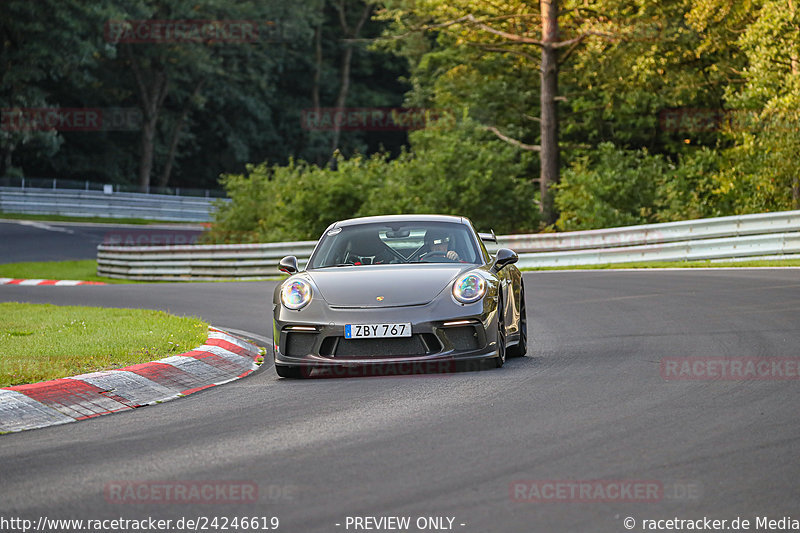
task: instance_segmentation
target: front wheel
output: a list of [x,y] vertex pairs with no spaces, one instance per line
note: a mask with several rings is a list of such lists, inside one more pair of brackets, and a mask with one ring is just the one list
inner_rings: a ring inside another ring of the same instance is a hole
[[497,322],[497,338],[496,342],[498,350],[498,357],[495,359],[496,367],[499,368],[503,366],[506,360],[506,342],[505,335],[504,314],[504,310],[501,299],[498,299]]
[[520,303],[519,326],[519,343],[509,348],[509,355],[515,357],[524,357],[527,353],[527,321],[525,300],[524,289],[520,291],[521,302]]
[[296,379],[303,378],[304,376],[302,371],[302,367],[298,366],[279,365],[275,365],[276,372],[279,376],[283,378]]

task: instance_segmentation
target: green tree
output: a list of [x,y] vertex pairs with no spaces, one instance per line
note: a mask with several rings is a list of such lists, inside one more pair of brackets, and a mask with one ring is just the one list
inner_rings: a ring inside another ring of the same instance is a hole
[[[414,88],[409,100],[434,107],[469,108],[471,116],[504,141],[540,153],[539,164],[540,210],[548,211],[546,192],[549,182],[557,182],[559,153],[568,164],[607,140],[631,148],[646,147],[653,153],[669,153],[675,159],[686,149],[687,132],[666,131],[659,122],[659,112],[670,107],[720,108],[730,69],[740,58],[723,46],[700,51],[704,38],[686,21],[695,4],[687,0],[604,0],[541,2],[538,9],[529,3],[515,0],[491,3],[388,0],[380,16],[395,23],[386,36],[387,46],[410,59]],[[720,135],[715,132],[690,135],[689,143],[714,146]]]
[[[300,112],[313,106],[314,68],[320,67],[317,91],[321,106],[334,106],[340,90],[342,52],[352,48],[349,76],[348,106],[400,106],[405,86],[396,81],[406,70],[404,60],[347,40],[333,0],[309,0],[300,4],[278,1],[234,3],[218,1],[154,0],[83,2],[23,2],[14,0],[0,4],[3,64],[0,98],[3,107],[141,108],[144,127],[136,131],[0,131],[0,164],[17,173],[126,184],[147,182],[153,186],[216,187],[219,174],[244,171],[246,162],[268,160],[285,164],[292,156],[325,163],[331,156],[331,132],[303,130]],[[255,42],[171,42],[135,43],[117,42],[110,21],[241,20],[257,22],[260,36]],[[395,155],[408,140],[405,132],[347,132],[341,132],[340,147],[347,154],[377,152],[384,146]],[[360,35],[369,38],[380,34],[386,23],[367,19]],[[361,13],[364,1],[346,1],[347,21]],[[320,65],[316,64],[315,29],[319,28]]]
[[269,165],[265,163],[248,167],[246,175],[227,175],[221,180],[232,202],[220,203],[213,226],[205,239],[210,242],[255,242],[288,241],[316,239],[331,222],[352,217],[357,213],[367,196],[369,188],[380,187],[383,172],[389,164],[384,155],[376,154],[370,157],[358,156],[347,159],[339,157],[337,171],[300,161],[290,161],[288,165]]
[[617,147],[610,143],[601,143],[596,150],[575,160],[565,172],[556,197],[556,202],[560,212],[557,228],[561,230],[580,230],[692,219],[726,214],[726,207],[715,194],[716,182],[714,177],[719,170],[720,156],[712,149],[702,148],[684,153],[675,164],[662,155],[648,153],[647,149],[631,150]]
[[44,0],[33,2],[22,0],[6,0],[0,3],[0,100],[4,127],[0,128],[0,175],[21,172],[14,164],[15,152],[24,147],[32,157],[48,157],[57,152],[64,138],[56,131],[22,125],[17,122],[19,116],[15,110],[58,107],[56,95],[60,84],[95,81],[86,69],[98,57],[113,53],[96,31],[113,11],[108,2],[95,2],[88,4],[75,0]]
[[528,200],[534,193],[534,185],[528,177],[533,157],[531,153],[502,142],[475,121],[467,118],[457,121],[451,117],[410,135],[411,150],[390,163],[387,167],[382,187],[371,189],[358,214],[365,215],[412,213],[440,213],[467,216],[477,226],[503,233],[530,231],[537,227],[539,220],[538,211]]
[[726,97],[732,109],[727,131],[737,144],[728,151],[731,164],[720,176],[721,190],[737,191],[736,211],[763,211],[800,208],[800,174],[797,163],[797,155],[800,151],[800,44],[800,15],[794,0],[765,0],[756,13],[756,17],[739,37],[738,44],[748,60],[748,67],[742,74],[744,83],[737,87],[730,87]]
[[560,213],[557,227],[562,230],[578,230],[631,225],[651,222],[655,220],[654,206],[658,181],[667,170],[667,165],[662,157],[648,154],[646,150],[630,150],[618,149],[611,143],[601,143],[591,157],[585,156],[578,159],[565,172],[555,201]]
[[404,213],[437,213],[467,216],[479,227],[503,233],[530,231],[538,224],[537,211],[527,202],[518,201],[533,194],[533,186],[526,177],[530,162],[530,154],[503,143],[468,118],[459,124],[452,119],[437,122],[433,127],[411,133],[411,148],[392,160],[387,154],[359,155],[349,158],[337,156],[337,171],[298,160],[284,166],[263,164],[249,167],[246,175],[225,175],[223,182],[232,202],[220,204],[213,227],[207,237],[210,242],[248,242],[316,239],[327,226],[334,221],[359,216]]
[[168,97],[173,100],[173,109],[177,109],[163,145],[166,149],[160,184],[167,185],[182,131],[187,125],[187,118],[196,107],[202,104],[204,87],[209,81],[224,80],[234,88],[241,87],[242,78],[251,83],[260,76],[266,77],[276,62],[273,46],[260,36],[264,30],[263,21],[278,21],[290,28],[298,22],[293,18],[302,15],[295,9],[287,9],[284,2],[272,1],[255,3],[233,4],[219,0],[190,1],[186,0],[140,0],[135,3],[126,3],[124,11],[120,15],[120,28],[124,31],[126,25],[148,22],[198,20],[216,21],[241,20],[254,25],[255,39],[249,37],[242,42],[224,39],[204,39],[200,41],[164,38],[162,42],[131,43],[121,38],[118,70],[126,71],[130,89],[142,111],[143,119],[141,134],[138,184],[141,190],[149,189],[156,157],[157,137]]
[[[539,208],[544,220],[554,222],[549,188],[559,180],[559,150],[558,87],[560,63],[559,52],[579,44],[588,34],[582,32],[572,38],[564,39],[561,32],[558,0],[542,0],[538,9],[526,2],[518,0],[493,3],[477,3],[466,0],[445,1],[439,0],[414,1],[406,0],[385,1],[387,7],[382,16],[395,22],[392,32],[393,36],[402,38],[419,30],[439,35],[438,45],[443,47],[472,48],[480,54],[501,55],[506,62],[519,63],[520,70],[536,68],[539,72],[538,97],[538,113],[534,116],[528,109],[521,115],[529,121],[538,123],[538,133],[534,135],[529,124],[521,124],[518,116],[510,126],[514,133],[523,133],[538,140],[538,144],[532,144],[509,135],[509,123],[488,122],[485,127],[499,138],[517,147],[540,154],[539,177]],[[475,77],[476,72],[461,51],[450,55],[449,59],[456,59],[461,72],[448,71],[445,75]],[[400,47],[404,51],[412,51],[411,56],[426,68],[431,64],[420,58],[414,48]],[[516,99],[513,105],[519,108],[526,104]],[[473,55],[471,51],[466,51],[466,57]]]

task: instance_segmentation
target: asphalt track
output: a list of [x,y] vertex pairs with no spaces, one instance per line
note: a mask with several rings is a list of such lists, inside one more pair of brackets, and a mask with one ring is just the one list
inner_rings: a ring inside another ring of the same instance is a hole
[[0,220],[0,264],[16,262],[96,259],[97,246],[104,242],[123,242],[140,245],[159,244],[189,244],[195,241],[202,232],[202,227],[195,225],[165,224],[153,225],[123,225],[92,223],[49,222],[14,220]]
[[[454,517],[453,530],[468,532],[624,532],[623,519],[633,517],[640,532],[642,519],[749,519],[754,531],[756,517],[800,517],[798,380],[665,381],[659,372],[662,357],[713,356],[793,357],[799,356],[800,271],[796,270],[628,271],[539,272],[525,274],[532,345],[527,358],[512,359],[500,370],[446,374],[291,381],[278,379],[270,364],[243,380],[173,402],[68,425],[0,436],[0,516],[31,518],[147,518],[278,516],[281,532],[356,531],[346,517],[391,516]],[[0,287],[0,300],[153,308],[198,315],[221,327],[231,327],[269,338],[270,282],[259,283],[173,284],[92,287]],[[210,481],[254,482],[260,489],[257,503],[116,503],[105,498],[103,488],[114,482]],[[581,480],[658,482],[665,489],[658,501],[576,501],[560,498],[543,503],[515,502],[510,487],[518,481]]]

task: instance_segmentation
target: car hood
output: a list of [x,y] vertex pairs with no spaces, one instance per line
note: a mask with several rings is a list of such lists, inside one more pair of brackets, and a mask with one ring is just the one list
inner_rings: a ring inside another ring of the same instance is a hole
[[305,272],[311,279],[322,297],[332,306],[339,307],[379,308],[427,304],[452,283],[455,277],[461,272],[473,269],[477,265],[453,264],[434,264],[430,265],[387,265],[336,267]]

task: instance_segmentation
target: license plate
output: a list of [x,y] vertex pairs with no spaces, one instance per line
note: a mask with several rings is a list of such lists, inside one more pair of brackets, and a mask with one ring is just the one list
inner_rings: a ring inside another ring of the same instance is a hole
[[345,338],[349,339],[362,338],[380,338],[403,337],[408,337],[412,336],[410,323],[390,323],[388,324],[349,324],[345,325]]

